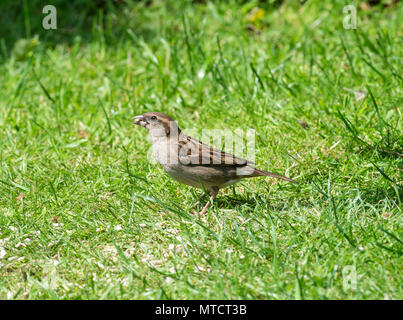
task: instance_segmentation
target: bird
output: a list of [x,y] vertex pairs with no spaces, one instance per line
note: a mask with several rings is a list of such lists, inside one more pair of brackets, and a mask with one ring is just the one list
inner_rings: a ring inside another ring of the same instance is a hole
[[159,112],[148,112],[134,117],[134,124],[143,127],[147,129],[151,138],[154,157],[155,157],[167,174],[180,183],[194,187],[203,189],[210,194],[209,200],[205,205],[199,215],[205,215],[216,197],[220,189],[236,183],[245,178],[268,176],[294,183],[299,183],[290,178],[277,174],[258,169],[254,165],[254,163],[231,154],[214,148],[189,136],[182,132],[175,120],[165,113]]

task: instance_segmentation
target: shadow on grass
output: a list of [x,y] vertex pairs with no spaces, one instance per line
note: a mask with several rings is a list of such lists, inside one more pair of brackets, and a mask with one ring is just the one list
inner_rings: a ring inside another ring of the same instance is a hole
[[379,204],[382,200],[386,199],[390,199],[397,202],[398,204],[403,198],[403,187],[401,186],[397,186],[396,188],[392,187],[390,187],[386,189],[376,188],[378,189],[369,189],[371,190],[366,189],[362,190],[361,199],[365,202],[370,204],[375,205]]
[[[221,209],[227,209],[238,210],[242,207],[247,206],[250,211],[254,209],[256,205],[260,203],[262,205],[267,209],[274,212],[280,212],[289,210],[288,201],[279,201],[276,199],[272,199],[260,197],[258,198],[240,196],[236,197],[227,195],[218,195],[214,201],[214,205],[216,205]],[[193,208],[200,212],[208,200],[208,197],[204,197],[204,198],[195,204]],[[301,198],[301,206],[312,206],[310,203]]]

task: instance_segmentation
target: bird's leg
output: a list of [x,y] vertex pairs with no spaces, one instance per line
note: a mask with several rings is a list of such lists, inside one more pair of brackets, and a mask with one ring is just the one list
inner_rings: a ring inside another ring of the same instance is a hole
[[206,196],[206,195],[210,195],[209,194],[208,190],[207,192],[202,194],[198,199],[196,203],[197,204],[203,200]]
[[195,210],[197,206],[206,196],[210,195],[210,193],[211,192],[207,191],[203,193],[194,204],[191,208],[191,212],[189,213],[193,214],[197,214],[197,211]]
[[211,195],[209,200],[203,208],[200,214],[202,216],[206,214],[208,209],[210,205],[213,201],[217,195],[219,189],[215,187],[214,186],[211,190]]

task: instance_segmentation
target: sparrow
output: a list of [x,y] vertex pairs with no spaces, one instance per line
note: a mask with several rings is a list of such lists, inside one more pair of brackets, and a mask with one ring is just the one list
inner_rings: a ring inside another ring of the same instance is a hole
[[147,113],[134,117],[134,124],[144,127],[147,129],[151,138],[154,156],[168,175],[179,182],[190,186],[207,190],[211,195],[209,200],[205,205],[200,213],[202,215],[206,214],[210,205],[216,197],[220,189],[238,182],[242,179],[247,178],[264,176],[268,176],[295,183],[297,182],[287,177],[258,169],[249,161],[219,150],[190,137],[183,133],[174,120],[169,115],[159,112],[147,112]]

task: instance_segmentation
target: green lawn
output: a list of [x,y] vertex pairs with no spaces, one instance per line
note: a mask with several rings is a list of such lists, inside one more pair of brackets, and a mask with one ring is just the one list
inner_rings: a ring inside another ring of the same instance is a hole
[[[402,115],[403,97],[403,3],[393,6],[357,6],[357,30],[343,29],[343,6],[355,1],[309,1],[303,6],[288,0],[279,7],[257,2],[245,3],[236,2],[196,3],[154,1],[151,5],[132,2],[83,11],[84,0],[74,7],[58,7],[58,30],[42,30],[42,1],[24,1],[22,7],[1,5],[1,17],[12,19],[0,28],[0,299],[402,299],[403,233],[402,229],[403,133]],[[181,127],[197,132],[203,129],[256,129],[256,163],[259,168],[287,175],[301,183],[296,185],[268,178],[250,179],[222,191],[205,218],[188,214],[202,192],[172,181],[159,166],[149,161],[150,142],[144,129],[132,125],[132,117],[147,111],[166,112],[176,119]]]

